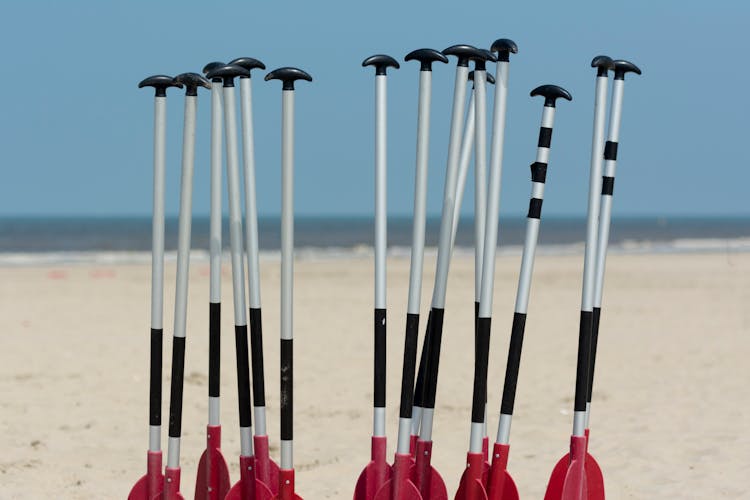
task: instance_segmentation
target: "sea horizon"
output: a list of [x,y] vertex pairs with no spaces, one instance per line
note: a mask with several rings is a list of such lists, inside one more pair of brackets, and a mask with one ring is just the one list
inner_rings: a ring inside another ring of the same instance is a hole
[[[149,262],[151,246],[151,216],[0,216],[0,265],[8,266],[62,263],[131,262]],[[750,217],[631,216],[613,218],[610,236],[610,251],[615,253],[750,252]],[[295,248],[299,258],[314,257],[371,256],[374,229],[372,217],[303,215],[295,218]],[[539,241],[541,254],[574,254],[583,252],[586,217],[548,216],[542,220]],[[412,220],[410,216],[391,216],[388,220],[388,255],[409,257],[411,245]],[[499,225],[498,255],[520,253],[523,242],[526,217],[501,217]],[[277,256],[280,240],[279,217],[267,216],[259,218],[259,237],[261,257]],[[208,216],[193,217],[191,249],[195,259],[207,258],[209,220]],[[474,252],[473,217],[465,216],[460,218],[456,244],[456,254]],[[165,246],[168,259],[173,258],[177,241],[177,217],[166,217],[165,232]],[[440,217],[432,216],[426,220],[426,253],[433,253],[437,245]],[[222,245],[226,254],[229,245],[228,220],[224,218]]]

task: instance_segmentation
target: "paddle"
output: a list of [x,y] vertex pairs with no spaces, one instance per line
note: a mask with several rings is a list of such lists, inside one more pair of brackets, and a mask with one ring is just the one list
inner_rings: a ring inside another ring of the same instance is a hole
[[471,57],[481,55],[481,50],[468,45],[454,45],[444,50],[442,54],[456,56],[458,60],[456,72],[444,191],[434,287],[430,314],[423,352],[427,350],[424,360],[423,408],[421,417],[420,434],[416,446],[415,469],[415,483],[418,487],[423,498],[438,500],[447,498],[447,491],[443,480],[431,464],[432,448],[432,428],[438,377],[440,351],[448,273],[452,250],[451,243],[460,152],[461,132],[466,102],[466,91],[468,76],[468,63]]
[[260,291],[258,223],[256,196],[254,139],[253,128],[251,73],[252,69],[265,69],[265,65],[259,60],[247,56],[231,60],[230,64],[240,66],[247,70],[248,74],[239,76],[241,101],[243,159],[244,167],[244,188],[246,208],[245,227],[245,244],[246,248],[249,288],[249,315],[252,373],[253,402],[255,421],[253,440],[256,466],[256,478],[265,484],[275,495],[278,491],[278,466],[269,456],[269,441],[266,428],[266,414],[261,304]]
[[[209,419],[206,436],[206,448],[200,458],[196,477],[195,500],[224,498],[231,484],[227,464],[221,452],[220,397],[220,353],[221,295],[222,209],[221,200],[222,178],[222,123],[221,78],[213,78],[211,92],[212,96],[211,113],[210,199],[209,244],[210,263],[209,282],[209,343],[208,396]],[[225,64],[220,62],[211,62],[202,69],[204,74]]]
[[517,47],[513,41],[502,39],[492,44],[492,52],[498,52],[497,63],[497,75],[489,185],[486,210],[487,214],[483,241],[476,244],[483,246],[484,251],[481,265],[480,286],[475,327],[475,358],[471,423],[469,445],[465,469],[455,498],[486,498],[483,481],[488,465],[486,461],[486,414],[488,358],[490,331],[490,322],[494,285],[494,270],[497,239],[505,118],[507,91],[509,52],[517,53]]
[[294,231],[293,184],[294,166],[294,93],[296,80],[312,81],[312,77],[304,71],[296,68],[284,67],[270,72],[265,76],[265,80],[282,80],[282,141],[281,260],[280,385],[281,455],[279,477],[279,492],[273,498],[281,500],[302,500],[295,491],[293,456],[293,295]]
[[432,68],[432,64],[437,61],[447,63],[448,59],[438,51],[431,49],[419,49],[406,54],[405,61],[420,61],[419,96],[418,105],[415,189],[408,299],[402,375],[400,409],[397,448],[392,469],[392,477],[376,492],[375,500],[418,500],[422,498],[411,477],[411,468],[414,462],[411,452],[411,438],[410,434],[412,414],[413,392],[421,300],[426,217],[427,180],[429,157],[429,144]]
[[363,67],[374,66],[376,71],[375,115],[375,267],[374,350],[374,382],[373,433],[371,439],[371,459],[360,474],[356,483],[353,498],[357,500],[372,500],[377,492],[390,477],[391,469],[386,460],[385,410],[386,404],[386,253],[387,249],[386,240],[387,218],[386,205],[387,143],[387,68],[392,67],[398,69],[399,63],[390,56],[379,54],[367,58],[362,63]]
[[[603,477],[600,468],[591,455],[587,453],[588,444],[587,429],[589,386],[593,380],[592,372],[593,354],[593,311],[582,311],[579,338],[575,395],[574,422],[569,455],[559,461],[551,475],[544,500],[555,500],[604,499]],[[611,216],[611,206],[622,110],[622,104],[625,74],[631,72],[641,75],[641,70],[629,61],[618,60],[611,63],[615,71],[607,140],[603,155],[605,163],[601,186],[602,196],[599,217],[599,229],[596,238],[596,280],[599,291],[594,290],[594,297],[601,292]]]
[[182,88],[182,84],[165,75],[154,75],[143,80],[138,84],[138,88],[151,87],[155,88],[154,113],[154,152],[152,244],[151,309],[149,403],[149,446],[147,454],[147,473],[139,479],[132,488],[128,496],[128,500],[150,500],[162,491],[164,480],[162,469],[161,433],[162,375],[163,319],[164,259],[164,210],[166,107],[166,90],[171,87]]
[[211,83],[198,73],[184,73],[175,77],[174,81],[183,84],[186,90],[184,120],[181,188],[178,224],[178,241],[173,343],[169,419],[169,435],[167,461],[163,491],[154,498],[171,500],[184,498],[180,491],[180,449],[182,413],[186,328],[192,208],[192,198],[197,100],[197,91],[198,87],[211,88]]
[[532,181],[532,190],[527,219],[526,233],[512,326],[497,439],[493,449],[493,460],[485,487],[488,499],[518,500],[519,496],[514,482],[507,469],[510,427],[513,411],[528,304],[536,249],[538,237],[546,176],[554,119],[556,98],[571,100],[570,94],[562,88],[552,85],[545,85],[532,90],[531,96],[539,95],[544,96],[545,100],[535,162],[531,165]]

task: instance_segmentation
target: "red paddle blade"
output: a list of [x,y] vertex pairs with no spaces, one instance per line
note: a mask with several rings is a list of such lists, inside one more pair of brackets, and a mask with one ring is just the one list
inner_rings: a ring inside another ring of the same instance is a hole
[[221,427],[209,425],[207,429],[207,447],[201,456],[198,466],[194,500],[223,500],[231,486],[227,463],[220,450],[221,436]]
[[492,453],[493,459],[492,464],[487,472],[486,485],[489,500],[518,500],[519,496],[517,488],[514,481],[507,470],[507,466],[509,455],[509,444],[494,443]]
[[379,437],[373,436],[371,439],[371,460],[365,467],[359,476],[355,488],[353,496],[353,500],[373,500],[376,494],[391,476],[392,472],[390,465],[386,461],[386,448],[387,442],[385,437]]
[[407,454],[402,454],[396,453],[393,466],[391,467],[392,473],[391,478],[382,485],[375,495],[375,500],[423,500],[421,495],[413,480],[412,476],[414,461],[411,453]]
[[274,495],[278,494],[279,484],[279,467],[270,457],[268,435],[259,436],[257,435],[253,437],[254,445],[256,479],[260,481],[266,485]]
[[240,480],[234,484],[226,495],[223,500],[272,500],[274,496],[270,489],[266,485],[256,478],[255,457],[251,456],[240,456]]
[[295,489],[294,469],[280,469],[279,474],[279,491],[278,495],[274,496],[272,500],[303,500],[300,496],[296,494]]
[[412,476],[423,498],[433,500],[448,500],[447,490],[444,481],[438,472],[431,466],[432,446],[432,441],[426,441],[418,440],[416,448],[416,453],[415,464],[413,468]]
[[165,467],[164,486],[162,491],[150,500],[184,500],[184,496],[180,492],[180,467],[175,468]]
[[[545,500],[601,500],[605,498],[603,477],[600,467],[592,455],[580,452],[586,448],[585,438],[571,437],[571,453],[564,456],[557,462],[550,477],[545,495]],[[573,443],[574,438],[581,442]],[[570,456],[574,457],[572,461]]]
[[164,484],[164,476],[162,473],[162,451],[148,451],[147,456],[147,473],[138,480],[131,490],[128,496],[128,500],[151,500],[162,492]]
[[488,498],[484,481],[486,471],[489,466],[485,461],[483,452],[477,453],[468,452],[467,457],[467,465],[462,475],[456,495],[454,500],[487,500]]

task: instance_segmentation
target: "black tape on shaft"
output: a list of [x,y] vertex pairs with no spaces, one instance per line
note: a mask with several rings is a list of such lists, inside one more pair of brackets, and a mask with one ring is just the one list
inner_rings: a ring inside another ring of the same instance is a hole
[[612,160],[616,161],[617,159],[618,143],[611,141],[606,141],[605,145],[604,154],[604,160]]
[[599,328],[600,315],[601,311],[600,308],[594,307],[592,317],[592,324],[591,343],[590,358],[589,375],[587,401],[590,403],[592,400],[594,373],[597,349]]
[[428,318],[426,328],[426,332],[420,357],[420,361],[414,392],[414,406],[424,407],[425,393],[425,374],[428,362],[427,357],[431,336],[430,332],[432,324],[432,311],[430,310],[428,314]]
[[400,403],[400,418],[411,418],[412,414],[414,377],[415,378],[418,337],[419,319],[419,314],[407,314],[404,347],[404,352],[402,376],[401,398]]
[[576,381],[575,398],[574,410],[579,412],[586,410],[587,395],[588,391],[590,353],[591,343],[592,320],[593,313],[590,311],[581,311],[579,334]]
[[173,337],[173,344],[171,380],[169,424],[169,437],[177,438],[181,437],[182,406],[183,402],[184,360],[185,356],[185,337]]
[[552,128],[546,127],[540,127],[540,130],[538,142],[538,147],[550,148],[551,144],[552,132]]
[[249,366],[248,343],[247,325],[235,325],[235,341],[236,347],[237,369],[238,402],[240,427],[250,427],[252,422],[251,411],[250,379]]
[[149,421],[150,425],[155,426],[161,425],[162,378],[162,347],[163,329],[151,329],[150,336],[150,379],[149,402]]
[[434,409],[435,404],[438,376],[442,334],[444,313],[444,309],[432,308],[432,325],[430,331],[430,339],[425,382],[425,396],[424,407]]
[[261,308],[249,308],[249,314],[250,336],[251,351],[252,371],[253,397],[254,405],[264,407],[265,405],[265,391],[264,368],[263,346],[262,323]]
[[484,423],[487,383],[488,361],[491,323],[491,318],[477,318],[477,331],[475,337],[475,361],[473,387],[472,418],[473,423]]
[[386,403],[386,309],[374,309],[374,407],[380,408],[384,408]]
[[614,187],[614,177],[607,176],[603,176],[602,181],[602,195],[607,195],[612,196]]
[[535,162],[530,165],[531,173],[531,178],[532,182],[545,183],[546,179],[547,168],[547,164],[542,162]]
[[538,198],[531,198],[530,201],[527,217],[530,218],[540,219],[541,217],[542,206],[543,200]]
[[281,440],[293,440],[293,339],[281,339],[280,351],[281,363],[280,388],[280,405],[281,427]]
[[502,398],[501,409],[501,414],[513,415],[515,397],[517,388],[517,384],[520,367],[520,363],[526,320],[526,314],[515,312],[513,319],[510,343],[506,368],[504,386]]
[[209,303],[209,364],[208,389],[210,397],[220,397],[220,335],[221,313],[221,303]]

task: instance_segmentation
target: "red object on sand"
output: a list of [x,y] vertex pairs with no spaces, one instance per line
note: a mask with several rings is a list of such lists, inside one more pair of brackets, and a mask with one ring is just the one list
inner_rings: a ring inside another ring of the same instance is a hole
[[415,463],[412,454],[402,454],[396,453],[391,476],[376,493],[375,500],[424,500],[413,480],[414,464]]
[[448,500],[448,495],[444,480],[435,468],[431,466],[432,446],[432,441],[417,440],[416,456],[413,475],[415,483],[421,494],[424,499],[437,500]]
[[162,451],[147,451],[147,473],[139,479],[129,493],[128,500],[151,500],[162,493],[164,482],[164,476],[162,472]]
[[220,447],[221,439],[221,425],[215,426],[207,425],[207,446],[200,458],[196,480],[195,495],[195,500],[223,500],[227,494],[231,485],[226,461],[221,453]]
[[519,500],[519,495],[514,480],[507,471],[507,467],[510,445],[495,443],[493,449],[493,459],[487,476],[486,485],[489,500]]
[[240,456],[240,479],[229,491],[224,500],[272,500],[276,498],[268,487],[262,482],[256,478],[256,464],[255,457],[251,456]]
[[274,495],[278,494],[279,482],[279,467],[274,461],[270,459],[269,448],[269,441],[267,435],[261,436],[256,435],[253,437],[254,445],[255,461],[256,465],[255,469],[256,479],[265,484]]
[[180,474],[181,472],[179,467],[171,468],[166,466],[165,473],[164,487],[162,493],[162,494],[156,496],[153,500],[184,500],[184,496],[180,492]]
[[293,469],[280,469],[279,474],[279,492],[277,496],[273,497],[274,500],[303,500],[300,496],[295,493],[295,474]]
[[[544,499],[549,500],[601,500],[605,499],[603,475],[600,468],[594,457],[587,452],[588,440],[588,429],[587,435],[583,437],[571,436],[571,449],[570,454],[563,456],[556,464],[550,477]],[[582,483],[583,487],[578,485]]]
[[359,476],[355,488],[353,496],[353,500],[373,500],[378,492],[392,476],[391,466],[386,462],[386,437],[381,437],[371,436],[371,460],[365,467]]
[[467,455],[467,466],[461,478],[455,500],[487,500],[488,497],[485,485],[486,472],[489,466],[485,461],[483,453],[473,453],[469,452]]

